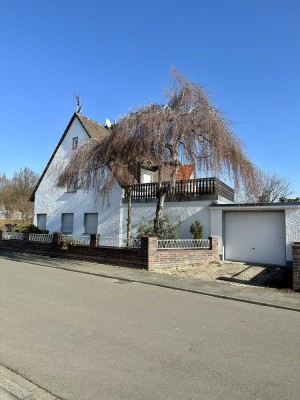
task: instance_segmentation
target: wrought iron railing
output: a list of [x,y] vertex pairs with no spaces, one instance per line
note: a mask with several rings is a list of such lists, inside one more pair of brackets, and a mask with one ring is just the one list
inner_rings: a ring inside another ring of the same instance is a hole
[[60,235],[60,240],[63,242],[67,242],[72,245],[76,245],[89,246],[90,244],[90,235],[80,235],[66,234],[62,234],[64,235]]
[[157,241],[157,245],[158,249],[209,249],[211,248],[211,244],[210,239],[159,239]]
[[24,238],[24,233],[14,232],[3,232],[2,238],[5,240],[23,240]]
[[53,235],[51,234],[42,234],[30,233],[29,236],[29,241],[42,242],[52,242],[53,238]]
[[[199,196],[208,195],[219,195],[228,199],[229,200],[234,201],[234,190],[217,178],[213,177],[211,178],[206,178],[176,181],[174,189],[171,186],[171,182],[163,182],[160,188],[159,188],[157,183],[152,183],[136,184],[131,187],[131,195],[132,199],[146,199],[157,198],[160,190],[165,193],[167,197],[171,197],[175,199],[188,199]],[[128,190],[125,190],[125,198],[128,198]]]

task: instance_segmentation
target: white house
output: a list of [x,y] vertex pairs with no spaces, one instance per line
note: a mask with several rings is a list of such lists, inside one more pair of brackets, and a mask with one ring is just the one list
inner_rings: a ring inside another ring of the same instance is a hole
[[[227,259],[284,265],[291,261],[291,245],[293,241],[300,240],[300,203],[271,205],[235,205],[234,200],[234,190],[216,178],[195,179],[193,166],[180,166],[176,188],[176,197],[167,199],[165,205],[165,213],[173,223],[182,222],[179,232],[180,238],[191,238],[189,231],[190,226],[195,220],[199,220],[203,227],[203,238],[213,235],[221,237],[220,256]],[[117,184],[113,187],[108,204],[99,199],[93,190],[77,189],[72,183],[63,189],[56,186],[58,176],[70,159],[73,151],[80,145],[92,138],[101,139],[110,134],[109,129],[79,114],[75,113],[72,117],[49,161],[31,197],[34,202],[34,223],[40,227],[45,228],[52,232],[60,232],[78,235],[96,233],[100,234],[102,243],[114,244],[118,245],[126,235],[127,202],[124,190]],[[153,219],[157,200],[156,193],[155,173],[151,171],[141,170],[140,183],[133,186],[133,228],[143,219]]]

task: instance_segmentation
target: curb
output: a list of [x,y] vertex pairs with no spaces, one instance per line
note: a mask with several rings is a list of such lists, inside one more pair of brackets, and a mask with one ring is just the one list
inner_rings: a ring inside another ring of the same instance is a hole
[[112,279],[116,279],[153,286],[165,288],[175,290],[197,294],[228,300],[235,301],[262,306],[285,310],[297,312],[300,312],[300,308],[285,306],[283,305],[259,301],[247,299],[245,298],[219,294],[195,289],[184,288],[179,286],[164,284],[166,283],[151,282],[141,279],[136,279],[128,277],[113,275],[114,274],[99,273],[80,270],[70,268],[60,267],[56,267],[48,265],[43,264],[44,267],[49,268],[56,269],[89,275]]
[[[244,303],[279,309],[296,312],[300,312],[300,303],[295,306],[286,305],[282,302],[276,300],[268,302],[267,299],[256,300],[255,298],[251,300],[251,296],[256,297],[255,293],[251,294],[247,293],[246,289],[254,289],[252,288],[245,288],[245,296],[237,296],[229,293],[223,294],[218,293],[218,288],[214,292],[208,288],[203,289],[203,287],[198,289],[194,287],[190,288],[188,287],[188,280],[184,281],[182,277],[182,282],[170,282],[174,277],[170,277],[169,282],[167,280],[167,275],[160,279],[166,282],[159,282],[158,276],[159,274],[147,277],[141,275],[140,277],[132,277],[130,274],[140,270],[121,267],[117,270],[112,272],[94,271],[90,271],[83,269],[71,267],[49,265],[46,258],[45,260],[22,260],[23,262],[54,269],[59,269],[67,271],[106,278],[123,280],[125,281],[138,283],[186,292],[208,296],[228,300],[242,302]],[[206,285],[210,282],[198,281],[205,285]],[[197,283],[195,279],[193,284]],[[12,262],[14,260],[9,258]],[[116,268],[116,266],[112,266],[111,267]],[[59,257],[57,260],[61,260]]]
[[63,400],[59,398],[60,397],[55,396],[24,378],[15,372],[4,366],[0,364],[0,399],[3,400]]

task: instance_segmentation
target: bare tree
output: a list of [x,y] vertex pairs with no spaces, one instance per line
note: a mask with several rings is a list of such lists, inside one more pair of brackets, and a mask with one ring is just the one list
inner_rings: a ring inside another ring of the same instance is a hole
[[25,167],[19,171],[14,173],[13,177],[9,178],[4,174],[0,174],[0,204],[4,209],[6,218],[12,218],[15,213],[19,213],[21,215],[21,219],[27,221],[31,220],[33,216],[33,204],[28,200],[38,180],[39,175],[27,167]]
[[131,186],[137,182],[135,176],[130,173],[128,166],[120,157],[119,150],[123,143],[119,143],[120,138],[116,138],[115,132],[111,129],[111,135],[101,140],[93,139],[77,149],[73,154],[72,158],[58,178],[57,187],[63,187],[70,182],[76,180],[79,188],[88,189],[93,189],[97,200],[102,199],[103,203],[108,202],[113,186],[117,182],[126,190],[128,198],[127,227],[127,240],[130,241],[131,237],[132,213],[131,190]]
[[119,150],[119,158],[127,163],[130,172],[134,175],[139,167],[145,166],[157,168],[158,172],[158,200],[154,225],[157,226],[161,220],[163,212],[166,193],[165,187],[162,183],[164,169],[172,165],[171,186],[171,191],[174,190],[179,164],[179,157],[183,162],[194,163],[199,171],[206,174],[211,173],[218,176],[226,172],[233,179],[236,185],[242,184],[246,185],[255,179],[255,168],[247,157],[239,140],[231,131],[228,123],[223,116],[209,101],[204,89],[191,82],[173,68],[171,72],[172,84],[167,93],[168,103],[163,105],[153,104],[147,105],[132,112],[122,118],[114,128],[115,140],[124,145]]
[[292,192],[289,182],[285,178],[273,173],[266,173],[258,169],[254,185],[249,185],[244,188],[244,192],[242,196],[242,200],[246,202],[255,203],[273,203],[280,200],[282,198],[287,198]]
[[247,184],[255,178],[255,168],[247,157],[239,140],[231,131],[228,123],[222,115],[209,101],[204,89],[189,81],[181,74],[174,69],[171,72],[172,84],[167,93],[167,104],[149,104],[127,114],[116,124],[111,127],[111,135],[100,142],[91,141],[77,152],[59,179],[58,185],[62,186],[70,179],[79,174],[84,182],[84,175],[92,170],[93,184],[103,196],[109,193],[112,183],[117,180],[124,187],[129,188],[138,180],[141,168],[152,168],[158,170],[158,199],[154,224],[154,228],[158,227],[163,215],[164,204],[167,193],[165,187],[162,183],[165,170],[172,166],[171,181],[171,193],[174,189],[180,161],[195,164],[199,172],[220,175],[226,173],[234,180],[235,184]]

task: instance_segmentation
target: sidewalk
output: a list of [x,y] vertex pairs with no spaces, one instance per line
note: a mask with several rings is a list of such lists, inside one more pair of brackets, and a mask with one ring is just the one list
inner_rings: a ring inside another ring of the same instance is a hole
[[57,268],[71,271],[81,273],[127,281],[136,282],[195,293],[205,295],[231,300],[295,311],[300,312],[300,293],[287,293],[265,288],[255,287],[247,287],[235,285],[223,282],[211,281],[205,281],[189,278],[184,278],[136,269],[94,263],[32,255],[31,254],[6,252],[0,252],[0,258],[31,263],[36,265],[53,268]]

